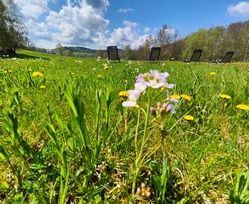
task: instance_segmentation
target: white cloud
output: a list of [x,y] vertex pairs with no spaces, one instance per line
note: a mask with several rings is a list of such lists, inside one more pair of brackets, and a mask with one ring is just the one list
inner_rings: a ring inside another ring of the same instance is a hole
[[151,32],[149,31],[151,30],[150,27],[145,27],[144,30],[145,33]]
[[134,10],[130,8],[121,8],[117,11],[121,13],[133,12]]
[[40,39],[42,40],[38,40],[40,41],[36,43],[36,46],[41,48],[52,49],[57,48],[55,47],[59,44],[55,42],[51,42],[50,40],[46,40]]
[[248,17],[249,15],[249,2],[248,2],[242,1],[244,2],[240,2],[236,5],[230,5],[227,10],[227,11],[229,14],[229,15],[233,16],[237,16]]
[[37,21],[40,16],[45,13],[48,13],[49,11],[49,9],[48,4],[49,0],[14,0],[14,1],[18,6],[19,7],[24,18],[26,20],[32,18],[30,19],[35,20]]
[[144,44],[147,39],[149,39],[149,34],[144,34],[146,35],[140,36],[139,35],[138,39],[135,39],[132,43],[131,41],[130,47],[133,49],[137,49],[140,45]]
[[123,21],[123,24],[128,27],[132,27],[136,28],[139,24],[135,22],[127,21]]
[[[137,23],[128,21],[124,21],[123,23],[124,27],[121,27],[114,29],[114,31],[110,33],[108,30],[106,34],[102,34],[97,38],[93,38],[94,43],[101,47],[97,48],[97,49],[101,48],[103,49],[107,47],[107,46],[114,45],[118,46],[118,48],[123,48],[128,45],[133,49],[137,49],[140,45],[144,44],[144,43],[149,36],[149,34],[146,34],[142,36],[139,36],[138,30],[139,24]],[[107,33],[109,37],[105,37]]]
[[[55,48],[58,43],[64,46],[82,46],[94,49],[104,49],[109,45],[116,45],[121,48],[127,45],[131,45],[131,48],[136,49],[139,45],[143,44],[148,37],[148,34],[141,36],[139,34],[139,23],[128,21],[123,21],[123,26],[117,28],[112,31],[107,30],[110,22],[104,15],[109,5],[108,0],[67,0],[66,5],[63,5],[59,10],[55,11],[49,9],[47,4],[51,3],[61,2],[58,0],[15,0],[15,3],[19,6],[20,10],[24,17],[24,23],[29,30],[29,37],[35,46],[50,49]],[[148,32],[150,28],[145,28],[146,32]]]
[[109,4],[108,0],[86,0],[86,3],[94,8],[103,9],[107,8],[109,5]]

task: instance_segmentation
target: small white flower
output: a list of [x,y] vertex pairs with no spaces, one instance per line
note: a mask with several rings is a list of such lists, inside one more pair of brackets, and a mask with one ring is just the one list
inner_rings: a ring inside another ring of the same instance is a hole
[[136,105],[136,103],[140,95],[140,92],[136,90],[128,90],[129,96],[129,100],[122,103],[123,106],[126,107],[135,107]]

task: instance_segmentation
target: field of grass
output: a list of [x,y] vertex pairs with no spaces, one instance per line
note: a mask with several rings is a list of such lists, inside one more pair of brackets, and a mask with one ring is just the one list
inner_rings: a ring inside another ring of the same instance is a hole
[[[186,64],[182,62],[164,61],[157,63],[148,63],[144,61],[133,61],[109,62],[105,59],[91,59],[62,56],[24,51],[18,51],[18,58],[2,56],[0,62],[0,203],[134,203],[207,203],[211,202],[230,203],[249,203],[249,116],[249,63],[215,64],[204,63]],[[161,73],[167,72],[166,85],[152,88],[148,86],[139,96],[134,107],[123,107],[122,102],[133,99],[127,97],[127,90],[134,90],[137,75],[150,72],[150,70],[157,70]],[[174,104],[175,113],[171,110]],[[173,88],[168,84],[174,84]]]

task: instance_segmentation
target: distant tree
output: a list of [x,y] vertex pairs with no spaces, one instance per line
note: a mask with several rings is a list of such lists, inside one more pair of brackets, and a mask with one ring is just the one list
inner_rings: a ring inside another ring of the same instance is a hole
[[162,47],[162,50],[167,50],[168,52],[166,54],[166,59],[173,60],[182,60],[182,53],[184,49],[185,42],[185,38],[181,39],[179,39],[175,41],[174,42],[169,44]]
[[64,52],[64,49],[60,43],[58,45],[57,43],[56,50],[59,55],[63,56]]
[[47,50],[44,48],[35,48],[35,51],[40,52],[47,53]]
[[241,31],[240,42],[240,46],[241,44],[240,48],[242,49],[241,52],[236,52],[235,54],[235,58],[237,54],[241,53],[240,60],[247,61],[249,60],[249,34],[248,36],[249,30],[249,21],[247,21],[243,23],[243,27]]
[[165,23],[159,31],[157,35],[157,41],[159,46],[162,46],[168,44],[172,42],[171,39],[172,36],[166,24]]
[[158,42],[157,44],[157,39],[154,38],[153,35],[150,34],[148,38],[148,40],[150,47],[157,46]]
[[[162,47],[161,48],[161,59],[169,59],[172,53],[171,52],[168,48],[171,47],[173,49],[174,44],[173,43],[178,40],[179,36],[178,31],[171,29],[168,28],[166,24],[165,23],[159,31],[157,35],[157,39],[155,40],[154,41],[154,45]],[[171,46],[166,46],[169,45]]]
[[66,50],[66,55],[68,56],[72,56],[72,54],[71,50]]
[[136,58],[136,52],[135,51],[131,49],[129,45],[128,45],[122,50],[124,50],[123,53],[123,57],[128,60],[135,60]]
[[202,49],[203,51],[203,53],[201,57],[202,59],[206,59],[207,55],[208,48],[207,47],[208,43],[207,38],[208,34],[207,30],[202,28],[203,29],[199,29],[198,32],[193,33],[188,36],[185,41],[185,48],[183,52],[183,59],[188,59],[192,54],[195,49]]
[[22,24],[20,20],[21,18],[18,14],[18,10],[15,4],[14,5],[14,0],[0,0],[0,48],[1,46],[3,51],[6,51],[6,48],[12,48],[15,50],[18,45],[21,46],[26,46],[29,42],[29,40],[27,36],[28,34],[27,28]]
[[210,28],[208,31],[208,49],[209,55],[208,53],[209,59],[209,60],[213,60],[217,58],[220,58],[222,53],[224,55],[223,47],[224,41],[223,43],[224,39],[225,27],[221,26],[216,26],[218,27]]
[[97,56],[103,58],[104,54],[103,50],[99,49],[97,52]]
[[147,59],[150,52],[150,43],[149,39],[147,39],[144,44],[139,46],[137,52],[137,58],[140,60],[145,60]]
[[248,51],[249,41],[249,35],[248,37],[249,29],[249,21],[247,21],[243,22],[231,23],[227,28],[225,32],[224,39],[224,46],[223,46],[225,50],[234,50],[235,52],[233,59],[236,60],[243,61],[241,60],[246,60],[248,59],[249,49]]
[[139,46],[137,52],[137,59],[146,59],[148,55],[150,47],[155,46],[159,46],[162,48],[161,53],[161,59],[172,59],[181,60],[189,58],[192,54],[195,49],[202,49],[203,53],[201,59],[207,61],[212,61],[218,58],[222,58],[227,51],[234,51],[233,60],[238,61],[249,61],[249,21],[245,21],[243,22],[232,23],[227,27],[222,26],[212,27],[209,29],[200,28],[197,32],[192,33],[184,38],[180,38],[177,31],[172,32],[167,26],[168,25],[164,24],[157,34],[157,38],[153,38],[152,34],[148,38],[145,43]]

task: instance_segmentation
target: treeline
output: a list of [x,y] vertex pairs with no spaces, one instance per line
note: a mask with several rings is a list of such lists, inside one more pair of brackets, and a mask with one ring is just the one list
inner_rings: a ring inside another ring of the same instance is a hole
[[123,57],[127,59],[146,59],[150,50],[150,47],[155,46],[160,46],[162,50],[161,59],[166,60],[181,60],[188,59],[192,54],[194,49],[202,49],[203,53],[201,59],[203,61],[211,61],[215,59],[219,59],[223,57],[227,51],[234,51],[233,61],[249,61],[249,20],[244,22],[231,23],[228,27],[221,26],[213,27],[209,29],[200,28],[197,32],[191,34],[184,38],[180,38],[178,32],[172,33],[170,29],[167,28],[167,25],[163,25],[158,33],[156,39],[150,36],[143,45],[139,46],[138,50],[133,50],[128,46],[124,47]]
[[21,23],[20,19],[21,19],[19,15],[18,14],[18,10],[14,2],[14,0],[0,0],[0,50],[4,52],[15,52],[16,47],[18,46],[20,47],[27,46],[29,42],[28,35],[28,31],[26,27]]
[[[162,26],[157,35],[155,36],[150,35],[144,44],[139,46],[137,50],[132,50],[129,45],[123,48],[121,53],[120,51],[121,58],[133,60],[142,60],[147,59],[151,47],[156,46],[160,46],[162,50],[161,55],[161,59],[166,60],[181,60],[188,59],[192,54],[194,49],[202,49],[203,53],[201,59],[203,61],[209,61],[221,58],[228,51],[233,51],[235,52],[232,60],[237,61],[249,61],[249,21],[242,22],[232,23],[227,27],[221,26],[213,27],[209,29],[202,28],[184,38],[181,38],[178,32],[168,28],[166,24]],[[28,30],[20,21],[21,18],[18,13],[14,0],[0,0],[0,50],[5,51],[15,51],[16,47],[34,49],[38,51],[46,52],[46,50],[37,48],[31,46],[28,37]],[[75,50],[66,49],[65,52],[59,47],[56,48],[58,54],[74,55]],[[96,55],[106,56],[106,52],[102,50],[98,50]],[[82,53],[87,54],[86,57],[89,57],[89,51]],[[90,55],[95,55],[95,50]]]

